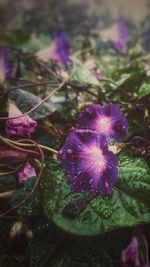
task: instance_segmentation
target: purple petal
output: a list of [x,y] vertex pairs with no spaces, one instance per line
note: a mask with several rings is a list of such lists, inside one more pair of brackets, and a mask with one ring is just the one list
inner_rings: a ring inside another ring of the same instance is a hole
[[59,30],[58,30],[55,35],[54,41],[52,43],[50,47],[47,52],[48,53],[47,57],[51,60],[56,60],[60,62],[66,66],[68,66],[70,59],[70,45],[68,40],[66,36],[63,31]]
[[77,127],[83,129],[90,129],[98,132],[107,136],[109,136],[121,142],[124,138],[128,128],[128,124],[126,118],[117,105],[113,104],[109,104],[104,106],[100,106],[99,104],[92,104],[87,107],[80,115],[77,123]]
[[8,61],[8,59],[6,51],[4,49],[0,49],[0,80],[3,82],[6,78],[10,78],[11,76],[11,67]]
[[115,47],[117,51],[121,52],[125,52],[124,51],[126,48],[129,37],[129,30],[126,25],[124,19],[120,17],[120,18],[116,20],[114,24],[117,26],[117,32],[116,37],[113,41],[114,47]]
[[61,63],[65,64],[63,65],[68,65],[69,60],[69,56],[70,46],[69,42],[65,34],[60,29],[56,34],[55,41],[57,45],[56,46],[56,52],[60,58]]
[[131,267],[129,266],[138,267],[148,267],[150,264],[148,258],[148,246],[146,237],[144,235],[140,235],[138,236],[133,238],[131,242],[128,247],[123,250],[122,253],[121,257],[122,267]]
[[90,130],[80,130],[74,129],[69,135],[66,140],[63,147],[60,149],[58,157],[62,163],[68,175],[69,180],[72,187],[73,191],[80,192],[96,192],[102,195],[106,195],[111,193],[117,177],[118,171],[118,162],[116,156],[112,152],[108,151],[108,141],[106,137],[95,132]]
[[55,37],[53,41],[50,46],[37,52],[36,55],[40,60],[44,60],[45,61],[50,60],[54,60],[58,61],[63,64],[67,67],[69,65],[70,61],[70,45],[69,41],[63,31],[59,30],[58,30],[55,35]]

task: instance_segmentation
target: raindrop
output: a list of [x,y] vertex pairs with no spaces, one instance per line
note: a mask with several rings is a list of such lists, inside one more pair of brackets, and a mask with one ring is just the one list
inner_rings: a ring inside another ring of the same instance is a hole
[[59,153],[61,156],[63,152],[62,148],[59,152]]
[[62,159],[66,159],[66,155],[64,153],[62,156]]
[[67,149],[67,153],[70,154],[72,154],[73,150],[72,152],[72,149]]
[[105,182],[105,185],[108,190],[109,188],[109,183],[107,182]]

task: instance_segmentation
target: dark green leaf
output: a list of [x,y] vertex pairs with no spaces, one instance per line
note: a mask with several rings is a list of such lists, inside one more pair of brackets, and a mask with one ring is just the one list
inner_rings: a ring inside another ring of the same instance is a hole
[[51,261],[48,267],[92,267],[112,267],[114,266],[112,261],[111,259],[105,250],[97,248],[97,247],[88,244],[76,242],[76,244],[72,244],[70,249],[67,249],[67,251],[57,258]]
[[[16,105],[23,113],[28,111],[36,105],[40,103],[42,100],[42,99],[35,95],[31,93],[21,89],[16,90],[12,91],[10,97],[15,101]],[[48,101],[48,103],[45,103],[35,111],[30,114],[32,115],[30,115],[32,118],[37,120],[42,119],[50,115],[54,112],[56,111],[56,107],[51,103],[53,102]]]
[[86,194],[73,193],[70,189],[70,185],[69,185],[63,169],[62,170],[58,162],[53,162],[46,165],[44,181],[41,186],[41,194],[43,202],[43,207],[46,214],[51,219],[60,227],[66,231],[79,235],[84,235],[91,236],[106,232],[116,228],[132,226],[150,221],[150,207],[149,203],[150,187],[150,171],[144,160],[140,158],[131,158],[123,155],[119,157],[119,173],[118,182],[113,191],[112,195],[105,197],[98,196],[89,204],[87,206],[78,217],[72,219],[65,216],[63,211],[65,206],[75,200],[83,198]]
[[73,70],[71,76],[72,80],[82,82],[80,83],[84,83],[88,84],[89,83],[95,85],[99,85],[99,83],[95,76],[79,61],[75,61],[74,64]]
[[[18,213],[24,216],[27,215],[25,216],[35,215],[39,214],[39,194],[38,190],[37,190],[26,203],[20,206],[17,210]],[[13,195],[11,199],[11,205],[14,206],[24,199],[29,193],[31,191],[32,187],[35,182],[36,177],[30,177],[26,182],[23,188],[17,190]]]
[[13,176],[14,175],[8,175],[4,176],[0,176],[0,192],[4,192],[6,191],[13,190],[16,186],[16,182]]
[[150,84],[146,83],[142,84],[142,85],[139,89],[139,97],[141,98],[146,96],[150,94]]

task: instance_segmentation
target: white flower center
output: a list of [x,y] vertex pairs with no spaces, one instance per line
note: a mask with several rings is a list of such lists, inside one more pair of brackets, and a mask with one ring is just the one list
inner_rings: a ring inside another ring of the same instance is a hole
[[99,118],[96,122],[97,128],[99,132],[106,133],[110,131],[112,126],[112,123],[110,118],[106,116],[103,116]]

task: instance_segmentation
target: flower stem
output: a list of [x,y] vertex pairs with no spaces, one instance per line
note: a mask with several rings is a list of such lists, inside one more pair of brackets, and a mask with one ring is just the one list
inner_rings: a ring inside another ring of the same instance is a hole
[[28,115],[37,109],[43,104],[51,97],[60,90],[64,87],[67,81],[65,80],[56,88],[47,96],[39,103],[36,105],[31,109],[27,112],[23,114],[18,116],[6,117],[0,117],[0,120],[4,120],[11,119],[20,118]]
[[20,148],[11,143],[9,139],[3,138],[5,137],[0,136],[0,141],[10,147],[14,149],[15,150],[23,152],[29,154],[39,155],[39,152],[35,151],[28,150],[26,149]]
[[11,190],[9,191],[8,191],[0,193],[0,198],[4,198],[7,199],[11,197],[12,195],[16,190]]
[[[28,144],[24,143],[24,144],[20,142],[25,141],[23,140],[19,140],[18,142],[10,140],[9,141],[9,142],[15,145],[23,147],[36,147],[36,145],[34,144]],[[40,148],[41,148],[50,152],[52,152],[58,154],[58,151],[52,148],[42,145],[38,144]]]
[[46,81],[48,82],[42,82],[32,83],[34,82],[19,85],[11,87],[12,90],[18,89],[22,89],[30,87],[44,86],[48,85],[52,86],[56,86],[58,84],[54,83],[56,84],[49,82],[51,81]]
[[0,176],[3,176],[15,173],[17,171],[15,170],[7,172],[0,172]]
[[80,215],[80,214],[86,207],[97,195],[97,193],[90,193],[88,196],[82,199],[81,199],[74,201],[73,201],[67,205],[65,207],[63,211],[65,215],[66,216],[72,219],[73,219]]
[[17,209],[22,205],[26,203],[31,197],[36,190],[37,189],[42,177],[44,166],[44,155],[42,150],[36,142],[32,140],[27,140],[33,144],[35,144],[37,148],[39,151],[39,153],[41,157],[41,165],[39,173],[35,182],[30,192],[28,193],[26,197],[17,204],[8,210],[0,214],[0,218],[5,219],[5,215],[6,215]]

